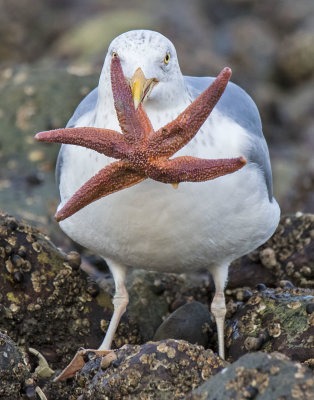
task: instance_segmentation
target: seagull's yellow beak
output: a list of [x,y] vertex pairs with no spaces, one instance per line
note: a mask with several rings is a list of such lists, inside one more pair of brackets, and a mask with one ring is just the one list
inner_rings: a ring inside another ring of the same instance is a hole
[[132,92],[134,103],[135,108],[137,108],[140,103],[146,101],[153,88],[158,82],[155,78],[146,79],[144,74],[141,68],[138,68],[131,79],[130,84]]

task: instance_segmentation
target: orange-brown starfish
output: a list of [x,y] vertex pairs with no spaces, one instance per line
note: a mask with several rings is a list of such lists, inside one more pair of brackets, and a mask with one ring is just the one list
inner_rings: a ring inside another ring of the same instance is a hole
[[245,165],[246,161],[244,157],[240,157],[228,159],[203,159],[186,156],[169,159],[194,137],[213,109],[224,91],[231,76],[231,68],[224,68],[212,84],[175,119],[155,132],[142,104],[135,108],[130,86],[124,76],[118,55],[114,56],[111,62],[111,81],[115,107],[122,134],[113,130],[90,127],[67,128],[41,132],[35,136],[36,140],[46,142],[54,142],[77,145],[89,148],[105,155],[120,160],[111,163],[101,170],[84,184],[56,214],[57,221],[61,221],[69,217],[87,205],[107,195],[129,187],[149,178],[165,183],[177,184],[181,182],[199,182],[213,179],[236,171]]

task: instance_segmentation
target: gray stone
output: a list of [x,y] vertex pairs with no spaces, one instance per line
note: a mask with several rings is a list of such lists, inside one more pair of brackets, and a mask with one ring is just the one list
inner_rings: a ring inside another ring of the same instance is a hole
[[310,400],[314,398],[314,380],[312,372],[307,368],[298,363],[293,362],[283,356],[279,353],[266,354],[262,353],[255,353],[243,356],[237,361],[213,377],[190,394],[185,397],[185,400],[241,400],[245,399],[266,400],[278,399],[293,400],[297,399]]
[[198,302],[194,301],[195,302],[188,303],[180,307],[168,316],[164,322],[160,325],[155,334],[153,340],[157,341],[170,338],[175,339],[180,339],[188,341],[189,343],[198,344],[208,348],[209,342],[209,336],[213,334],[214,326],[213,320],[211,314],[206,306]]

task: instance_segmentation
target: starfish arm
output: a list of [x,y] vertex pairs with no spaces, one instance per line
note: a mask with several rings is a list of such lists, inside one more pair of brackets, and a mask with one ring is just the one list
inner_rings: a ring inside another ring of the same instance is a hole
[[131,144],[136,143],[142,135],[143,131],[142,127],[137,117],[136,109],[135,108],[131,89],[124,76],[119,57],[113,55],[111,63],[111,82],[115,108],[120,127],[127,141]]
[[35,137],[36,141],[70,144],[86,147],[112,158],[124,158],[128,151],[127,148],[128,147],[122,134],[117,131],[99,128],[89,127],[76,127],[72,128],[59,129],[48,131],[38,132]]
[[227,159],[203,159],[186,156],[178,157],[170,160],[166,159],[160,159],[150,163],[150,167],[146,174],[151,178],[166,183],[193,182],[200,182],[214,179],[220,176],[232,173],[243,167],[246,163],[246,159],[244,157],[240,157]]
[[137,117],[143,129],[142,138],[143,142],[147,142],[148,140],[155,132],[152,125],[150,120],[144,108],[142,103],[141,102],[136,110]]
[[129,169],[127,164],[123,161],[116,161],[101,170],[84,184],[55,215],[56,221],[61,221],[69,217],[89,204],[103,197],[136,184],[147,178],[144,175],[140,174],[133,170]]
[[228,83],[232,73],[230,68],[226,67],[220,73],[212,84],[185,109],[177,118],[158,130],[155,135],[151,138],[149,147],[151,154],[155,154],[161,156],[170,157],[178,151],[194,137],[211,112],[223,93]]

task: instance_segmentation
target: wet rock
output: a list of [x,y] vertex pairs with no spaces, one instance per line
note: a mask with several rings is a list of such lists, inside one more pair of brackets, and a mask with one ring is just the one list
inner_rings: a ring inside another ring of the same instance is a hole
[[258,291],[262,292],[263,291],[267,289],[265,288],[267,288],[265,284],[261,283],[258,283],[255,287]]
[[214,328],[213,318],[207,307],[199,302],[193,301],[195,302],[188,303],[182,306],[168,316],[164,322],[160,325],[154,336],[153,340],[157,341],[170,338],[175,339],[180,339],[188,341],[189,343],[198,344],[208,348],[211,334],[213,336]]
[[27,379],[30,378],[30,373],[24,356],[13,341],[4,333],[0,332],[0,398],[3,399],[17,400],[26,399],[23,395]]
[[279,225],[274,235],[263,245],[248,255],[241,258],[232,263],[230,268],[228,284],[229,289],[246,286],[253,287],[257,284],[262,283],[269,287],[275,287],[280,286],[280,281],[285,280],[289,281],[297,287],[313,287],[314,281],[314,214],[307,214],[298,213],[294,215],[285,215],[281,217]]
[[[10,336],[18,345],[35,348],[46,357],[53,369],[65,366],[71,359],[79,347],[97,348],[103,339],[111,317],[113,308],[110,294],[100,291],[98,295],[88,293],[88,283],[85,274],[79,269],[80,257],[74,253],[66,254],[57,249],[51,241],[37,230],[26,224],[4,214],[0,213],[0,329],[6,330]],[[125,343],[138,343],[139,339],[137,329],[124,318],[115,337],[114,345],[119,347]],[[18,263],[14,262],[16,254],[20,254]]]
[[314,397],[314,380],[312,372],[307,368],[298,363],[292,361],[278,353],[267,354],[259,353],[247,354],[199,387],[191,394],[185,397],[186,400],[227,400],[232,399],[236,400],[249,399],[263,400],[276,399],[283,399],[287,400],[300,399],[309,400]]
[[312,314],[314,311],[314,302],[312,302],[306,305],[306,310],[308,314]]
[[232,360],[236,360],[242,355],[246,353],[261,350],[267,352],[279,351],[293,359],[298,360],[303,362],[314,357],[314,313],[308,313],[312,310],[314,302],[314,291],[309,289],[283,289],[279,288],[277,289],[267,289],[261,292],[255,291],[246,304],[241,305],[231,319],[227,322],[226,337],[226,344],[229,356]]
[[116,352],[117,359],[105,369],[101,369],[101,357],[96,357],[87,363],[76,379],[76,384],[83,389],[82,399],[87,400],[112,400],[127,398],[131,400],[140,399],[167,399],[175,400],[182,399],[183,394],[195,388],[225,367],[226,363],[218,357],[210,350],[204,350],[202,346],[193,345],[181,340],[167,340],[159,342],[149,342],[141,346],[134,346],[126,345]]

